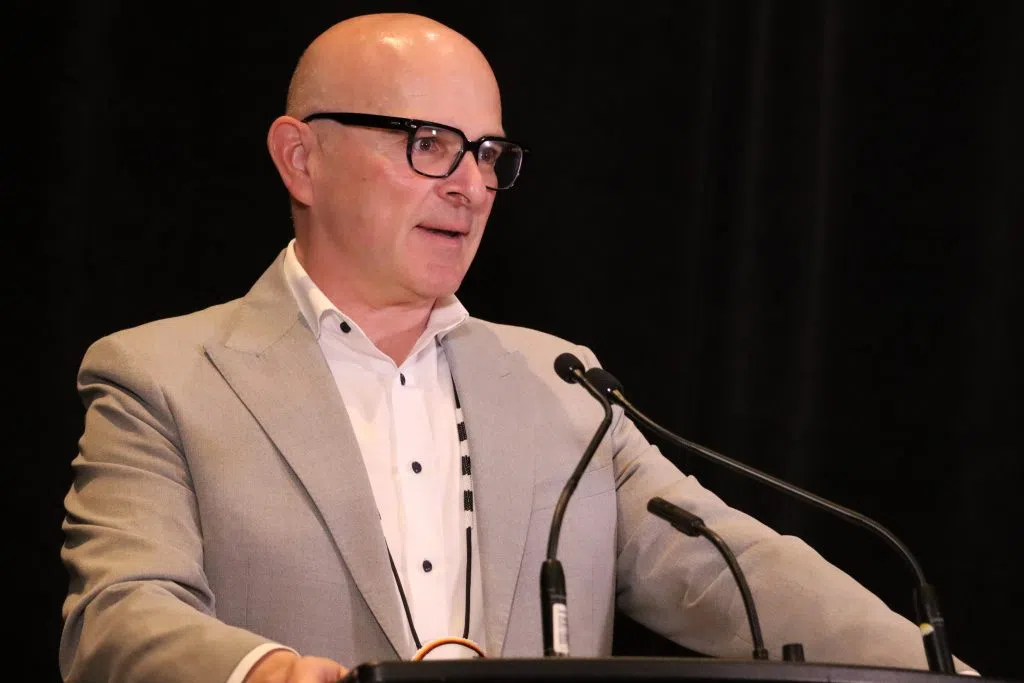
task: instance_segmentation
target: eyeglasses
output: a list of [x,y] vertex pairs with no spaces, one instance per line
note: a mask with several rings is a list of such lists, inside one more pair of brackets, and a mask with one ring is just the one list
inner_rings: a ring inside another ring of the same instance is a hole
[[483,136],[471,142],[461,130],[443,124],[416,119],[357,113],[322,112],[308,115],[301,120],[305,123],[322,118],[347,125],[406,131],[408,135],[407,158],[411,168],[416,172],[427,177],[442,178],[450,176],[456,169],[467,151],[473,153],[488,190],[502,190],[512,188],[521,170],[524,157],[530,152],[521,145],[505,138],[496,136]]

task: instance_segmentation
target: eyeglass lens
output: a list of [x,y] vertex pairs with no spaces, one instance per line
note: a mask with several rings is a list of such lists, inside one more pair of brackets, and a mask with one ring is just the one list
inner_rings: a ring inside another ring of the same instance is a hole
[[[463,139],[458,133],[442,128],[421,126],[416,131],[410,150],[410,158],[414,169],[423,174],[436,177],[443,177],[452,170],[453,163],[463,149]],[[519,145],[507,142],[489,140],[481,144],[477,154],[477,163],[486,185],[491,188],[502,189],[509,187],[515,180],[519,170],[523,153]]]

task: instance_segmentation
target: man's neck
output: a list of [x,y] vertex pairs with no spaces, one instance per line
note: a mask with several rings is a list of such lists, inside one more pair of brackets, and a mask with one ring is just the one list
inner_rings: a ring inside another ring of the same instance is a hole
[[332,302],[358,325],[378,349],[392,359],[396,365],[401,365],[427,327],[434,302],[376,307],[369,306],[354,301],[338,300],[328,295]]
[[356,278],[352,280],[349,272],[327,267],[323,264],[310,262],[309,256],[299,243],[295,243],[295,254],[301,265],[328,299],[341,311],[360,327],[374,345],[399,365],[407,358],[414,345],[427,327],[435,301],[412,298],[406,301],[383,298]]

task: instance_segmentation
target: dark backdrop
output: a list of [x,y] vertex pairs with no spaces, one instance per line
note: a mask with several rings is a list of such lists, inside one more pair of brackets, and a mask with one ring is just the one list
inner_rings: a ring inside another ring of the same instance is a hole
[[[88,343],[115,330],[242,296],[291,236],[286,197],[265,150],[265,130],[281,109],[291,68],[304,45],[331,22],[366,11],[397,9],[425,12],[465,33],[487,53],[503,86],[506,130],[533,145],[533,160],[515,191],[499,198],[483,246],[459,296],[477,317],[541,328],[590,346],[652,417],[692,439],[877,518],[913,549],[939,594],[955,653],[989,675],[1024,676],[1018,657],[1024,592],[1019,579],[1022,391],[1021,164],[1023,2],[794,1],[577,4],[269,2],[265,4],[86,2],[24,6],[18,13],[9,60],[7,145],[15,182],[7,186],[9,236],[8,343],[16,375],[6,385],[19,407],[9,422],[15,471],[10,529],[19,544],[10,564],[25,573],[5,628],[32,680],[54,680],[65,576],[58,560],[63,497],[83,420],[73,378]],[[782,531],[800,535],[903,613],[911,615],[912,578],[901,560],[874,536],[698,460],[666,452],[726,499]],[[659,641],[633,627],[617,643],[618,651],[655,651]]]

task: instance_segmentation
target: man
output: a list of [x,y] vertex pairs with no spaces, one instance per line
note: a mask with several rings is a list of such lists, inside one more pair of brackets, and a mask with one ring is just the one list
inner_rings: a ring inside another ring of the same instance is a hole
[[[568,350],[597,365],[590,351],[543,333],[473,320],[454,297],[479,244],[496,195],[514,183],[525,151],[503,132],[499,91],[487,60],[463,37],[425,17],[376,14],[340,23],[318,37],[301,57],[288,92],[287,114],[274,121],[267,136],[270,153],[290,196],[296,236],[244,298],[193,314],[117,333],[94,344],[84,358],[78,384],[88,411],[66,512],[64,559],[71,577],[59,663],[68,681],[335,682],[350,666],[373,659],[409,658],[430,640],[463,635],[493,658],[542,655],[538,578],[555,501],[601,417],[597,404],[578,387],[563,383],[552,370],[553,358]],[[717,656],[749,657],[752,647],[742,604],[727,566],[705,540],[687,538],[645,511],[646,501],[658,494],[698,514],[728,542],[740,559],[758,606],[767,645],[776,660],[784,642],[802,642],[810,660],[925,668],[919,630],[796,539],[779,535],[724,503],[679,472],[616,410],[614,424],[581,479],[564,520],[559,555],[567,575],[572,655],[608,655],[615,604],[635,619],[693,649]]]

